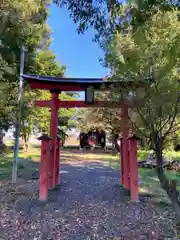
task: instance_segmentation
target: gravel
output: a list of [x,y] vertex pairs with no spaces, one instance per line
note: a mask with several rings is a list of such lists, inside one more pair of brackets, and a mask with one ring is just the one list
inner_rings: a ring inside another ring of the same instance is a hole
[[88,240],[111,240],[132,240],[153,240],[176,239],[173,226],[173,221],[168,215],[172,215],[159,206],[154,205],[149,201],[141,201],[138,203],[131,203],[128,196],[120,186],[119,182],[120,176],[119,171],[104,166],[100,163],[85,163],[81,164],[61,164],[61,184],[59,188],[49,191],[48,201],[43,203],[38,200],[38,191],[39,185],[38,180],[28,180],[20,179],[18,183],[14,185],[7,181],[0,181],[0,202],[1,206],[0,227],[0,239],[11,240],[17,239],[22,240]]

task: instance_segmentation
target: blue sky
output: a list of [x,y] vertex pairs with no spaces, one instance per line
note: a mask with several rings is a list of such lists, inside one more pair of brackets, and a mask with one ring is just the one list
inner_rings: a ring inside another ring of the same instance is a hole
[[97,44],[92,41],[94,34],[92,29],[88,30],[84,35],[78,35],[76,31],[77,26],[74,24],[73,20],[69,18],[68,10],[59,8],[55,5],[53,3],[50,7],[50,14],[48,21],[49,24],[52,29],[53,33],[52,35],[53,41],[50,47],[52,51],[56,54],[58,61],[62,63],[67,67],[66,76],[71,77],[104,77],[108,73],[107,69],[103,68],[99,62],[99,57],[103,57],[103,53]]

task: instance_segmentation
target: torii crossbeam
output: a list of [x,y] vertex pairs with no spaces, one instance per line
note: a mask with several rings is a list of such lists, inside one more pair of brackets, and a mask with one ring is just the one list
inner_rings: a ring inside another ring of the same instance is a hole
[[[137,167],[138,169],[137,158],[137,138],[128,138],[129,129],[128,128],[128,109],[130,106],[123,101],[116,102],[96,101],[91,102],[91,104],[86,101],[63,101],[59,100],[59,94],[63,91],[85,91],[92,87],[95,91],[99,90],[104,91],[111,90],[111,86],[121,88],[121,89],[134,87],[136,88],[144,86],[142,82],[135,84],[131,81],[127,82],[113,81],[109,82],[99,78],[96,79],[92,78],[73,78],[41,76],[24,74],[23,77],[28,83],[31,89],[43,89],[51,92],[51,100],[38,100],[34,102],[34,107],[47,107],[51,109],[51,116],[50,137],[41,137],[42,142],[41,149],[41,159],[40,182],[40,199],[44,201],[47,197],[47,191],[49,188],[53,188],[60,183],[59,174],[60,155],[59,148],[59,141],[57,136],[58,122],[58,110],[61,108],[71,108],[100,107],[121,108],[121,123],[122,135],[120,156],[121,162],[121,182],[123,186],[131,191],[131,199],[134,201],[138,201],[138,174]],[[46,168],[47,170],[47,174],[44,173]]]

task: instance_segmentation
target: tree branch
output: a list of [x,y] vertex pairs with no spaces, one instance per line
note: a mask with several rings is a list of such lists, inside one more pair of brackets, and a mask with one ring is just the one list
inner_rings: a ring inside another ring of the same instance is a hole
[[139,133],[148,138],[150,137],[147,135],[142,131],[140,129],[134,121],[133,122],[129,116],[129,119],[133,126],[138,132],[139,130]]
[[177,99],[176,104],[174,108],[174,113],[172,118],[170,119],[172,119],[170,125],[168,129],[164,135],[164,137],[165,139],[170,132],[173,126],[173,125],[178,113],[179,107],[180,104],[178,100]]
[[151,125],[152,131],[153,133],[154,131],[154,125],[153,124],[148,122],[145,117],[141,114],[138,108],[135,109],[137,109],[137,113],[138,113],[140,117],[143,121],[146,126],[149,127],[149,125]]
[[[172,134],[179,130],[180,130],[180,121],[179,123],[174,126],[173,125],[172,131],[169,131],[169,134]],[[176,128],[174,127],[179,126]]]

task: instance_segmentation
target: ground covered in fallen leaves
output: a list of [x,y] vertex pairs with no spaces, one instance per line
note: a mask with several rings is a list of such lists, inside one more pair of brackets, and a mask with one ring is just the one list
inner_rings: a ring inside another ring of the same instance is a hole
[[[11,240],[9,239],[30,240],[87,240],[107,240],[113,239],[136,240],[155,240],[176,239],[173,223],[173,214],[159,206],[155,205],[149,198],[140,197],[140,203],[129,203],[129,197],[126,193],[120,186],[120,175],[118,170],[103,166],[100,162],[85,162],[81,163],[66,163],[61,164],[61,186],[55,190],[49,192],[49,197],[46,203],[39,202],[38,197],[38,192],[39,184],[33,172],[32,179],[27,173],[31,174],[30,169],[25,172],[21,171],[21,178],[17,184],[13,185],[9,182],[5,181],[0,181],[0,212],[0,239]],[[37,173],[38,166],[33,166]]]

